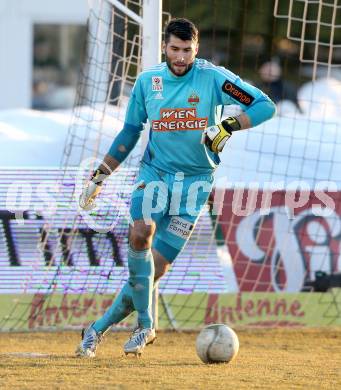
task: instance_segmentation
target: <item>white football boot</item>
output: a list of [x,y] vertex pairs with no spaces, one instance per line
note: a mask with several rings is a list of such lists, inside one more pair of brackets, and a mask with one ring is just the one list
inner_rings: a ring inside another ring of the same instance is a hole
[[146,345],[151,344],[153,344],[156,338],[155,329],[151,328],[138,328],[133,331],[133,332],[129,340],[125,343],[124,347],[124,351],[127,356],[130,353],[137,355],[135,356],[139,356],[143,353],[142,352]]
[[92,358],[95,357],[96,353],[97,346],[99,345],[103,338],[103,337],[102,333],[98,333],[92,328],[93,323],[88,326],[88,328],[82,330],[82,340],[75,352],[77,357],[88,357]]

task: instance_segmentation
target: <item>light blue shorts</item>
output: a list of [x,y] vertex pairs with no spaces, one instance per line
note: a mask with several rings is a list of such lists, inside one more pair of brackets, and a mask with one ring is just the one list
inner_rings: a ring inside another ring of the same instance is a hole
[[192,232],[201,210],[205,204],[211,191],[213,182],[213,173],[201,175],[187,176],[180,172],[173,174],[167,173],[149,165],[142,163],[140,169],[139,174],[136,180],[132,196],[130,211],[132,221],[141,220],[145,220],[148,224],[152,219],[156,224],[156,232],[153,241],[153,247],[171,263],[184,247]]

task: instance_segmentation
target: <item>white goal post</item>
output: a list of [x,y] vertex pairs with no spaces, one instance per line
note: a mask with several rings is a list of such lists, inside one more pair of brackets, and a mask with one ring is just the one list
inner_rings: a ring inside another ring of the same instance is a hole
[[[127,1],[113,0],[104,0],[109,4],[115,7],[121,12],[139,25],[142,31],[141,52],[141,71],[161,62],[162,21],[162,0],[144,0],[139,10],[142,11],[142,16],[136,13],[126,6]],[[93,80],[97,80],[105,85],[109,82],[108,78],[109,72],[104,68],[99,72],[95,61],[89,61],[90,65],[89,71],[92,75]],[[113,12],[109,6],[107,12],[99,9],[105,5],[103,1],[95,0],[88,0],[89,9],[102,15],[110,20]],[[98,31],[103,25],[99,26],[99,22],[95,17],[93,25],[89,25],[89,31],[98,36],[103,36],[103,39],[115,39],[112,35],[108,34],[108,31]],[[153,291],[153,298],[152,309],[155,329],[158,327],[158,282]],[[109,67],[112,65],[110,59],[111,53],[108,45],[98,45],[93,51],[99,55],[99,58],[107,58]],[[143,153],[149,138],[149,130],[147,125],[143,132],[140,152]],[[107,100],[107,93],[105,88],[99,89],[99,93],[104,94],[103,98],[103,102]],[[88,48],[88,52],[92,53],[92,48]],[[95,66],[90,66],[92,62]],[[106,26],[110,26],[109,22]],[[92,45],[96,45],[95,41]],[[108,52],[104,52],[106,49]],[[98,51],[102,51],[100,54]]]
[[[122,2],[118,0],[106,0],[141,26],[143,26],[142,33],[142,69],[145,69],[160,62],[161,60],[161,44],[162,22],[162,0],[143,0],[142,16],[138,15],[130,9]],[[99,0],[88,0],[89,8],[93,8],[99,5]]]

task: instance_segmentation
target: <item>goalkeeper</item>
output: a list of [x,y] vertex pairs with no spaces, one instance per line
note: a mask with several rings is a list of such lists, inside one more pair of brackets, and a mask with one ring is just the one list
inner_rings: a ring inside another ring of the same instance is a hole
[[[205,60],[196,58],[198,50],[198,30],[192,22],[186,19],[178,18],[170,21],[165,29],[165,40],[163,44],[164,62],[141,73],[136,80],[129,102],[123,129],[115,139],[108,153],[85,187],[80,197],[80,206],[88,211],[95,206],[95,198],[99,194],[103,181],[124,161],[139,139],[144,123],[150,122],[150,135],[148,144],[142,160],[139,173],[131,199],[128,259],[129,279],[107,312],[84,331],[82,340],[76,352],[78,356],[95,356],[97,346],[106,330],[118,323],[135,309],[138,315],[138,327],[124,346],[124,353],[141,354],[145,346],[155,340],[151,309],[153,284],[165,274],[188,240],[195,225],[199,212],[205,204],[211,191],[214,171],[220,161],[218,155],[234,132],[254,127],[271,118],[275,112],[275,105],[262,91],[244,81],[227,69],[216,66]],[[230,117],[216,125],[215,115],[217,106],[230,104],[239,105],[243,112],[236,117]]]

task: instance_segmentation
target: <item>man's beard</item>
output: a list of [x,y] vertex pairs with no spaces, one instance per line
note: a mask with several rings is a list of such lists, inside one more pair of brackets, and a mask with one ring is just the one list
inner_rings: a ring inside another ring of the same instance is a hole
[[193,67],[194,61],[187,65],[184,72],[179,74],[175,72],[175,71],[168,56],[166,54],[165,56],[166,62],[169,69],[173,74],[179,77],[181,77],[187,74],[191,69]]

